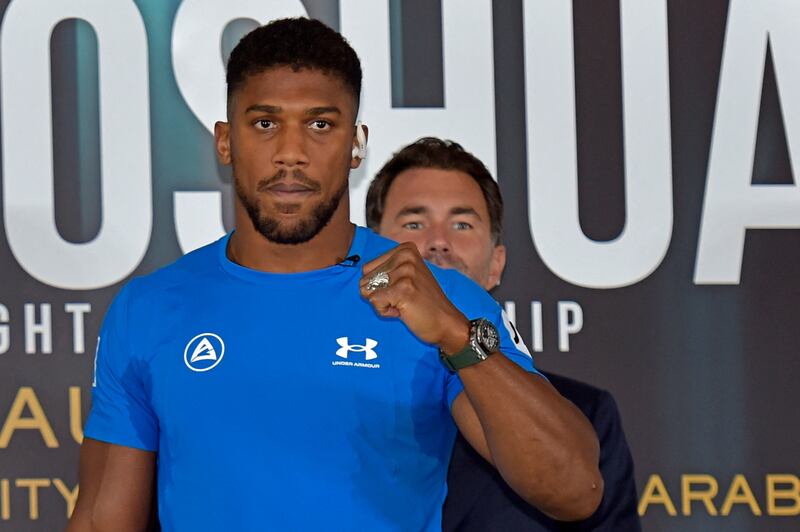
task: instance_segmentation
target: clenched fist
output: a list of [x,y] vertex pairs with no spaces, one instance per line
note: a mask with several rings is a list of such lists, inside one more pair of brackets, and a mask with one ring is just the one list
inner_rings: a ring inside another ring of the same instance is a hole
[[[454,354],[467,344],[469,336],[469,323],[466,317],[449,301],[421,256],[415,244],[408,242],[400,245],[363,266],[363,276],[360,282],[361,295],[370,302],[378,314],[384,317],[398,317],[422,341],[436,345],[447,354]],[[374,277],[381,272],[388,275],[388,285],[380,282],[380,278]]]

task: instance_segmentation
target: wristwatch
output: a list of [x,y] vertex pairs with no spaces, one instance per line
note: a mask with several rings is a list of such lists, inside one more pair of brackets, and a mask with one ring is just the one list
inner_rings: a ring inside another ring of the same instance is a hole
[[491,321],[484,318],[480,318],[470,321],[470,329],[469,340],[465,347],[459,351],[451,355],[447,355],[440,349],[439,353],[442,364],[449,370],[453,372],[478,363],[487,359],[490,355],[498,350],[499,344],[499,337],[497,329]]

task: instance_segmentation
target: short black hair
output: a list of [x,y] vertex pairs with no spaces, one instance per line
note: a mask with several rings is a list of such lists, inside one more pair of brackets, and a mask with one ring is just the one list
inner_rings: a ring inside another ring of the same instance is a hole
[[360,62],[356,53],[343,36],[318,20],[299,17],[295,18],[278,19],[255,29],[243,37],[230,54],[226,75],[228,102],[249,76],[258,74],[272,67],[287,66],[296,71],[303,69],[316,69],[339,78],[353,91],[357,104],[360,99],[362,72]]
[[495,245],[500,244],[503,228],[503,200],[499,187],[487,168],[479,159],[455,142],[432,137],[424,137],[406,146],[392,156],[379,171],[369,186],[366,201],[366,219],[368,227],[377,231],[383,218],[387,194],[394,179],[402,172],[414,168],[431,168],[461,171],[471,176],[480,187],[487,205],[489,216],[491,236]]

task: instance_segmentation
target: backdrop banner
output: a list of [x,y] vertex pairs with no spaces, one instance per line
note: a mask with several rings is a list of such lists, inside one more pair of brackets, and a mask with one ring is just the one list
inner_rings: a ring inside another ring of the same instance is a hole
[[800,192],[791,169],[800,167],[800,5],[796,0],[389,0],[18,0],[0,2],[0,117],[2,160],[0,269],[0,530],[62,530],[78,496],[78,449],[89,408],[96,340],[105,310],[121,285],[221,236],[232,227],[233,197],[230,170],[217,164],[212,143],[214,122],[225,119],[224,59],[241,36],[257,25],[279,17],[304,15],[320,19],[343,33],[360,55],[365,73],[360,118],[371,127],[366,163],[351,175],[352,221],[363,224],[367,183],[393,151],[424,135],[454,139],[487,163],[505,193],[508,269],[494,295],[512,315],[540,367],[608,389],[617,400],[635,462],[642,520],[646,530],[797,530],[800,519],[800,392],[800,314]]

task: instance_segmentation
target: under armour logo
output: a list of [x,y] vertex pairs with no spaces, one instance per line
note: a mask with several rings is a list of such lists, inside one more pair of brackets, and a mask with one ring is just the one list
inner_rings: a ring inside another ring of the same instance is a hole
[[372,360],[378,357],[378,356],[374,349],[378,344],[378,342],[367,337],[365,345],[353,344],[354,345],[349,344],[348,337],[341,337],[336,340],[341,347],[336,351],[336,355],[342,358],[347,359],[349,352],[365,352],[365,360]]

